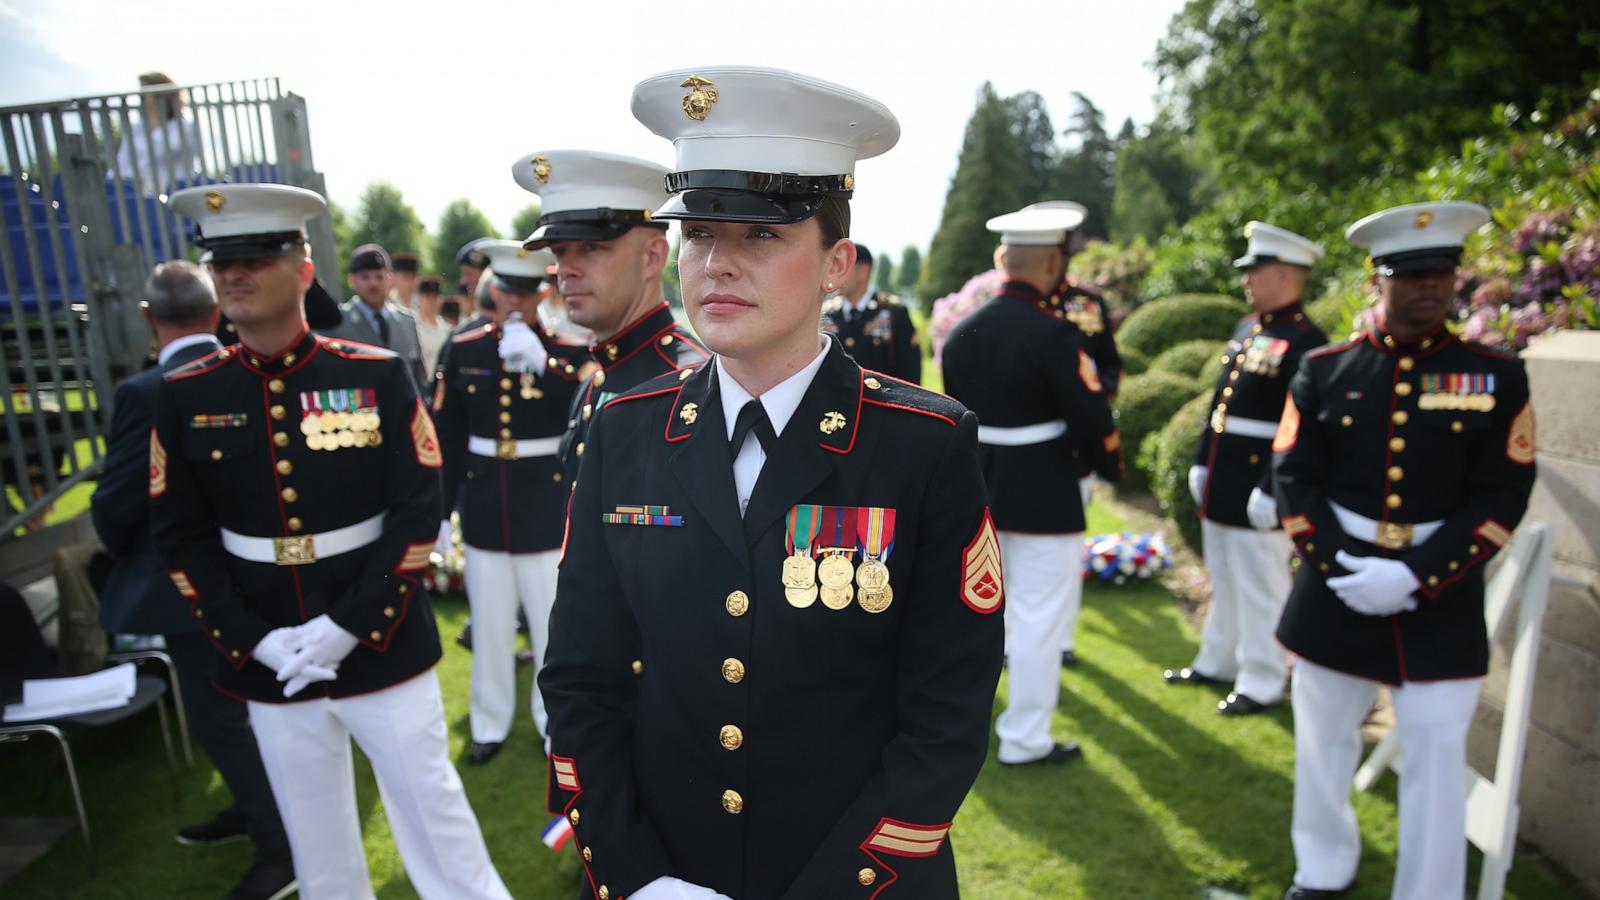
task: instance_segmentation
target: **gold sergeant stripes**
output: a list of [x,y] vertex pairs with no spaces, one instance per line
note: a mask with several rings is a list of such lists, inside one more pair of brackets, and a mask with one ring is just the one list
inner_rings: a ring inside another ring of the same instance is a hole
[[1292,538],[1312,531],[1313,527],[1307,517],[1303,515],[1294,515],[1283,520],[1282,524],[1287,534]]
[[949,830],[949,825],[937,826],[920,826],[883,818],[862,846],[902,857],[929,857],[937,853]]
[[1491,519],[1487,519],[1473,531],[1478,536],[1484,540],[1494,544],[1498,547],[1502,547],[1511,539],[1511,533],[1503,525]]
[[581,790],[574,760],[557,756],[552,756],[552,765],[558,786],[563,790],[571,792],[577,792]]
[[428,567],[433,546],[431,542],[408,544],[397,569],[401,572],[419,571]]
[[185,572],[178,570],[169,571],[169,576],[182,598],[189,600],[197,599],[198,594]]

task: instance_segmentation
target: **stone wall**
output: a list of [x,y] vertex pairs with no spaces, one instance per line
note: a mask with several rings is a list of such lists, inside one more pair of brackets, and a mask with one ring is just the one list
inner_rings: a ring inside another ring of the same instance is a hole
[[[1533,845],[1578,879],[1580,889],[1600,899],[1600,757],[1600,332],[1564,332],[1539,342],[1523,354],[1531,382],[1537,426],[1539,478],[1524,522],[1544,521],[1554,537],[1555,577],[1543,626],[1521,792],[1522,815],[1518,838]],[[1507,680],[1511,629],[1508,624],[1499,635],[1469,744],[1469,761],[1481,772],[1493,772]]]

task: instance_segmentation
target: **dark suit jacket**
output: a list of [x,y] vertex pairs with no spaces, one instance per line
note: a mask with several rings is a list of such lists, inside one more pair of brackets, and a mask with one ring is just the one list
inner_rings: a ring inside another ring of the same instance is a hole
[[165,366],[149,368],[124,380],[117,388],[104,470],[91,499],[91,517],[103,545],[116,561],[100,597],[100,622],[109,633],[174,634],[197,632],[199,628],[162,565],[151,538],[149,499],[149,449],[157,395],[164,373],[219,349],[216,344],[206,343],[181,348]]
[[390,324],[388,343],[381,340],[364,311],[356,308],[356,304],[364,302],[357,298],[352,298],[340,306],[342,319],[337,327],[320,330],[329,337],[346,339],[392,350],[401,357],[418,393],[425,395],[432,383],[432,373],[428,371],[422,353],[414,318],[411,314],[393,303],[385,304],[385,314]]

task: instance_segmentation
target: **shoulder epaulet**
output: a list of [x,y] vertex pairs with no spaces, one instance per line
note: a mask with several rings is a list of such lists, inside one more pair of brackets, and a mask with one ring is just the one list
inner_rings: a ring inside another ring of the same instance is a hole
[[1518,361],[1519,357],[1513,352],[1500,348],[1477,342],[1464,339],[1459,339],[1463,347],[1471,353],[1506,362]]
[[179,366],[164,375],[163,380],[170,382],[181,380],[215,371],[223,367],[234,357],[236,344],[216,350],[209,354]]
[[409,318],[415,319],[415,312],[412,310],[398,303],[390,303],[387,307],[389,310]]
[[1360,345],[1365,339],[1365,332],[1358,332],[1345,341],[1327,344],[1307,352],[1306,358],[1319,358],[1343,352]]
[[833,296],[825,300],[822,306],[821,311],[825,314],[829,314],[840,311],[843,307],[844,303],[843,299],[837,296]]
[[475,341],[483,338],[493,333],[494,327],[492,323],[456,335],[451,338],[452,344],[460,344]]
[[676,395],[685,381],[698,369],[698,365],[658,375],[643,382],[605,402],[605,408],[626,402],[640,400],[658,396]]
[[399,359],[399,354],[386,348],[347,339],[333,339],[319,336],[318,340],[322,347],[337,356],[348,359],[361,360],[380,360]]
[[958,423],[967,410],[961,403],[943,394],[932,391],[915,384],[873,370],[864,370],[863,402],[871,405],[913,413],[941,420],[953,426]]
[[901,298],[895,294],[884,292],[878,292],[876,297],[880,303],[890,306],[899,306],[903,305]]

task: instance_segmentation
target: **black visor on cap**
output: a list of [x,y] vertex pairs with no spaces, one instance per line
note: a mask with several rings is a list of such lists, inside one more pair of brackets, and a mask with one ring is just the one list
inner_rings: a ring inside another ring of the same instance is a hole
[[1373,259],[1375,270],[1380,274],[1388,276],[1399,275],[1421,272],[1452,270],[1460,266],[1462,247],[1440,247],[1414,250],[1391,254]]
[[293,231],[251,235],[245,235],[209,238],[197,233],[194,243],[205,251],[203,262],[220,262],[277,256],[305,242],[306,238],[302,232]]
[[498,285],[504,290],[521,293],[534,293],[540,290],[543,279],[537,277],[503,274],[496,271],[495,276]]
[[806,198],[780,198],[761,194],[733,190],[695,189],[672,195],[653,215],[657,219],[720,221],[757,224],[794,224],[810,218],[816,213],[825,198],[821,196]]
[[608,241],[618,238],[634,227],[654,225],[665,231],[666,223],[652,223],[653,212],[648,210],[620,210],[605,208],[573,210],[549,213],[541,217],[535,230],[522,244],[526,250],[540,250],[553,242],[569,240],[594,241]]

